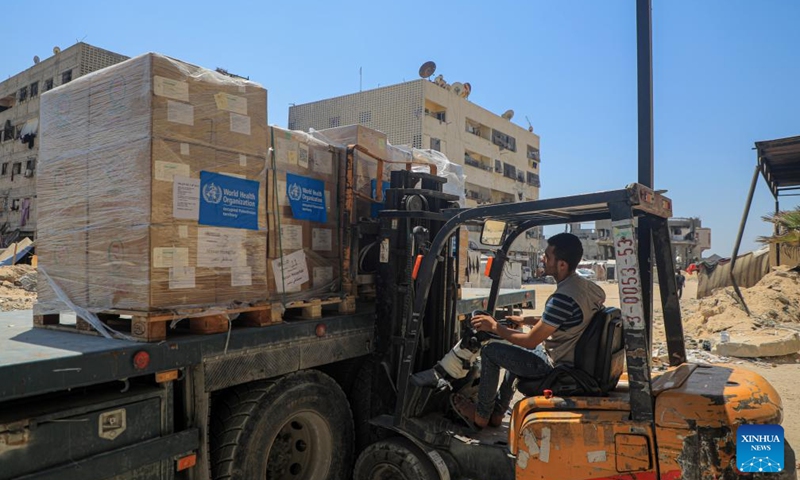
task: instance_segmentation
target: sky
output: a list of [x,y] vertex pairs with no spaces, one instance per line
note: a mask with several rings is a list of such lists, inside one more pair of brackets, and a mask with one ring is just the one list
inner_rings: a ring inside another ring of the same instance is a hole
[[[34,54],[46,59],[56,44],[63,49],[80,41],[130,56],[154,51],[211,69],[221,67],[259,83],[269,90],[269,123],[287,126],[289,104],[299,104],[356,92],[361,78],[364,90],[416,79],[420,64],[431,59],[448,82],[468,82],[473,86],[470,101],[499,114],[513,108],[515,123],[527,128],[527,116],[541,140],[541,198],[621,188],[637,179],[636,17],[634,0],[435,2],[411,0],[396,2],[342,0],[337,2],[190,1],[138,1],[112,6],[114,2],[74,0],[68,4],[46,2],[34,12],[9,19],[0,31],[0,78],[5,79],[31,66]],[[753,142],[800,135],[800,48],[800,2],[793,0],[653,0],[653,53],[655,185],[673,199],[675,217],[700,217],[704,226],[712,228],[712,254],[731,255],[756,161]],[[774,210],[774,200],[760,179],[740,251],[757,248],[756,236],[769,234],[772,228],[759,217]],[[797,206],[797,197],[782,198],[782,209]]]

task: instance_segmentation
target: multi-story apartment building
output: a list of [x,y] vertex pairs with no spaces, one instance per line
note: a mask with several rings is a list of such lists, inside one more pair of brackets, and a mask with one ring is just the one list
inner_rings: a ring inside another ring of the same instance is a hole
[[[531,128],[525,129],[511,122],[512,111],[497,115],[467,100],[468,90],[457,84],[449,85],[441,81],[433,82],[426,79],[421,79],[290,107],[288,128],[307,131],[312,128],[318,130],[353,124],[360,124],[384,132],[390,143],[440,151],[453,162],[464,166],[466,206],[496,203],[515,202],[538,199],[540,186],[540,139]],[[540,248],[541,233],[537,230],[515,245],[515,249],[532,253]]]
[[41,94],[89,73],[120,62],[128,58],[124,56],[83,43],[78,43],[62,51],[55,47],[52,56],[40,61],[38,57],[34,57],[32,67],[0,83],[0,247],[22,236],[33,237],[36,229],[36,168],[38,148],[39,98]]

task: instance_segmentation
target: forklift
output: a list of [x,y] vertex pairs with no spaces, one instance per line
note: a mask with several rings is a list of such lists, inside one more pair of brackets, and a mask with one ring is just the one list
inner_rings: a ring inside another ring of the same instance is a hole
[[[376,346],[371,373],[371,404],[355,412],[357,432],[368,432],[358,440],[361,452],[354,467],[354,479],[489,480],[533,479],[566,480],[612,479],[796,479],[794,451],[786,443],[781,473],[743,473],[736,464],[736,429],[743,424],[780,424],[783,408],[777,391],[758,374],[729,366],[692,364],[687,359],[667,221],[672,213],[672,200],[637,182],[617,190],[507,204],[456,209],[455,199],[441,192],[442,179],[430,174],[394,171],[381,214]],[[519,379],[518,391],[526,396],[513,405],[509,421],[499,428],[475,432],[458,419],[449,407],[449,396],[457,392],[472,397],[480,381],[476,364],[463,378],[429,384],[414,381],[415,375],[431,370],[454,344],[478,348],[488,340],[470,328],[469,316],[457,315],[454,306],[458,298],[459,228],[482,229],[482,241],[497,247],[487,274],[493,283],[484,310],[493,313],[505,263],[513,242],[530,229],[542,226],[595,221],[610,218],[619,276],[620,309],[608,308],[597,313],[580,339],[574,367],[560,369],[546,379]],[[651,363],[653,290],[647,279],[654,266],[657,270],[670,367],[664,372],[653,372]],[[650,265],[650,248],[640,248],[638,233],[646,228],[656,265]],[[575,378],[593,378],[590,385]]]

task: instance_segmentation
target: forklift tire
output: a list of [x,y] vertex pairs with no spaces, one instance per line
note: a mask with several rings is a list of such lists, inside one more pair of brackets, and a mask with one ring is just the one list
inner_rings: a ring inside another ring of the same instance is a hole
[[212,408],[210,435],[210,454],[213,479],[248,480],[253,478],[322,480],[350,478],[353,456],[353,422],[347,398],[337,383],[322,372],[310,370],[287,375],[274,381],[258,381],[235,387],[214,401]]
[[402,437],[393,437],[388,439],[382,440],[367,447],[361,454],[356,463],[352,480],[439,480],[439,474],[432,462],[422,450],[407,439]]

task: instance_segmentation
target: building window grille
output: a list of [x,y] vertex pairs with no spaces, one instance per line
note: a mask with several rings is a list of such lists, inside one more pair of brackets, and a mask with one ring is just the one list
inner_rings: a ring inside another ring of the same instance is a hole
[[18,93],[18,98],[19,102],[22,102],[28,99],[28,87],[26,86],[20,89]]
[[365,124],[370,122],[371,120],[371,111],[363,111],[359,113],[359,124]]
[[417,134],[413,135],[412,147],[415,148],[421,149],[422,147],[422,135],[420,134]]
[[44,91],[48,91],[52,89],[54,85],[53,84],[53,78],[48,78],[50,79],[45,80],[44,87]]
[[339,126],[340,124],[340,119],[339,115],[334,117],[330,117],[329,120],[329,128],[334,128]]
[[510,178],[512,179],[516,179],[516,168],[513,164],[504,163],[503,166],[503,173],[504,177]]
[[38,96],[38,87],[39,85],[38,80],[37,82],[33,82],[29,87],[30,93],[30,97],[33,98],[37,96]]

